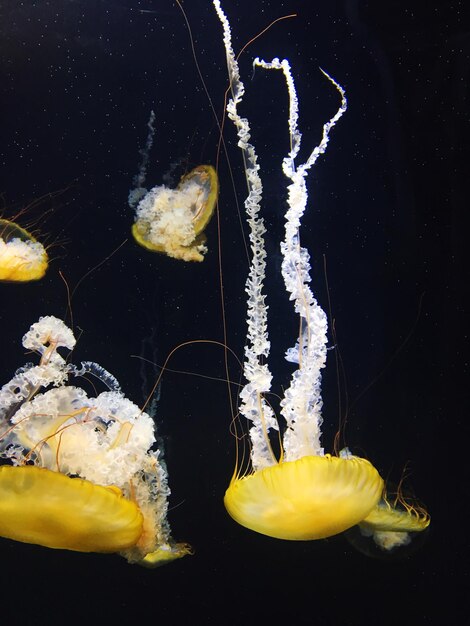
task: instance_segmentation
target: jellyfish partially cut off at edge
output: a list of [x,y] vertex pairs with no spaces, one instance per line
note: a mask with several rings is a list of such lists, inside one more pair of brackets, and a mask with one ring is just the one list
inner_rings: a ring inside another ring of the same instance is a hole
[[14,222],[4,219],[0,219],[0,281],[21,282],[26,282],[39,280],[44,276],[48,266],[48,256],[43,245],[35,239],[33,235],[23,228]]
[[[76,345],[73,333],[61,320],[49,315],[34,323],[23,339],[24,347],[41,355],[39,365],[29,364],[19,369],[11,380],[0,389],[0,456],[4,464],[0,466],[0,536],[47,547],[85,552],[120,553],[131,562],[154,567],[191,553],[190,545],[172,541],[167,516],[169,490],[166,472],[158,450],[154,450],[155,428],[153,420],[123,395],[116,379],[96,363],[87,361],[78,366],[68,364],[58,351],[61,347],[70,350]],[[110,389],[90,398],[82,388],[68,384],[69,377],[79,377],[88,374],[96,376]]]
[[187,261],[202,261],[207,251],[204,231],[214,211],[218,195],[218,175],[211,165],[200,165],[183,177],[175,189],[164,186],[156,186],[146,193],[137,205],[135,221],[131,231],[137,243],[149,250],[166,254],[171,257]]
[[298,342],[286,352],[286,360],[298,365],[281,402],[281,413],[285,423],[280,458],[276,457],[270,442],[270,431],[280,431],[279,423],[265,397],[270,391],[272,376],[267,364],[270,348],[264,290],[266,255],[264,240],[265,227],[260,212],[262,189],[257,155],[251,142],[249,121],[238,114],[237,108],[243,97],[244,89],[232,45],[230,25],[218,0],[212,0],[222,25],[232,97],[227,106],[228,116],[235,125],[244,159],[249,193],[245,203],[249,227],[252,256],[246,287],[248,298],[248,332],[245,353],[244,374],[247,381],[240,394],[241,401],[240,412],[250,423],[250,457],[247,466],[241,467],[239,460],[224,499],[227,511],[239,524],[262,534],[285,540],[313,540],[335,535],[357,525],[364,534],[370,535],[382,550],[390,550],[408,542],[410,534],[422,531],[429,525],[429,516],[424,509],[406,502],[390,503],[385,492],[384,481],[369,460],[353,456],[346,447],[338,456],[326,455],[321,445],[321,369],[326,365],[327,347],[327,318],[308,285],[311,281],[308,251],[300,246],[299,229],[308,199],[306,174],[327,147],[330,131],[348,107],[342,86],[324,73],[341,95],[341,104],[335,116],[323,126],[323,138],[303,165],[295,162],[302,141],[298,127],[298,101],[289,61],[274,59],[270,63],[256,58],[253,65],[269,70],[281,70],[286,78],[289,100],[290,153],[283,159],[283,170],[288,179],[288,208],[285,218],[285,240],[281,243],[282,263],[281,271],[286,290],[300,318]]

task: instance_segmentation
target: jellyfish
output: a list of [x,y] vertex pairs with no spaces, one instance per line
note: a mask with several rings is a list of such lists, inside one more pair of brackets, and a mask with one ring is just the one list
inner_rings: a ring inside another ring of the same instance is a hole
[[[298,99],[288,60],[273,59],[270,63],[256,58],[253,65],[269,70],[281,70],[285,76],[289,99],[289,119],[290,151],[283,161],[283,171],[289,180],[284,240],[281,244],[282,261],[281,272],[286,290],[299,318],[299,336],[295,346],[287,350],[285,359],[298,366],[281,402],[281,414],[284,421],[284,433],[281,439],[279,421],[264,396],[271,389],[272,376],[267,363],[270,347],[264,288],[266,253],[264,242],[265,225],[259,211],[262,189],[257,153],[250,141],[250,127],[247,119],[239,115],[238,110],[244,91],[232,45],[230,25],[219,0],[212,1],[221,22],[232,96],[227,105],[228,116],[235,125],[244,159],[249,193],[245,201],[252,256],[246,287],[248,298],[248,332],[245,350],[244,375],[247,381],[240,394],[241,401],[240,412],[250,424],[249,435],[251,448],[249,462],[242,467],[238,462],[224,498],[224,504],[230,516],[241,525],[264,535],[285,540],[315,540],[335,535],[357,525],[363,533],[371,535],[382,550],[390,550],[407,542],[410,534],[424,530],[429,525],[429,515],[425,510],[410,503],[401,506],[387,498],[383,479],[369,460],[353,455],[346,447],[336,456],[325,452],[321,444],[321,370],[326,365],[327,347],[327,317],[311,291],[309,252],[300,245],[299,227],[308,201],[306,176],[320,155],[325,152],[331,130],[346,110],[347,102],[343,88],[327,74],[323,72],[340,94],[341,104],[336,114],[323,127],[322,140],[302,165],[296,162],[301,142],[301,134],[298,129]],[[274,452],[270,437],[273,430],[281,444],[280,459]]]
[[23,282],[33,281],[41,279],[44,275],[48,266],[48,256],[44,247],[41,243],[37,241],[31,233],[14,222],[6,219],[0,219],[0,281]]
[[[0,506],[0,536],[47,547],[85,552],[120,553],[130,562],[154,567],[192,553],[189,544],[173,542],[167,518],[169,487],[161,450],[154,450],[155,426],[150,416],[124,396],[116,378],[96,363],[87,361],[76,367],[68,362],[59,354],[60,349],[72,350],[75,344],[73,332],[58,318],[47,316],[39,319],[23,337],[23,347],[40,355],[39,365],[28,364],[18,370],[13,377],[0,391]],[[87,375],[97,376],[109,390],[91,397],[80,387],[68,383],[69,379]]]
[[140,201],[136,209],[136,218],[132,228],[134,239],[143,247],[151,251],[164,253],[171,257],[187,261],[202,261],[207,251],[205,229],[214,211],[218,194],[218,178],[215,169],[209,165],[200,165],[182,177],[175,190],[163,185],[152,188]]
[[204,231],[212,216],[217,202],[219,184],[216,170],[211,165],[200,165],[182,177],[175,190],[163,185],[154,187],[149,191],[144,187],[150,151],[153,143],[155,114],[152,110],[147,126],[149,130],[145,146],[141,151],[142,159],[138,174],[134,178],[134,188],[130,191],[128,201],[130,207],[135,209],[135,221],[132,227],[132,233],[137,243],[148,250],[163,253],[173,258],[188,261],[203,261],[208,250],[205,244],[206,238]]

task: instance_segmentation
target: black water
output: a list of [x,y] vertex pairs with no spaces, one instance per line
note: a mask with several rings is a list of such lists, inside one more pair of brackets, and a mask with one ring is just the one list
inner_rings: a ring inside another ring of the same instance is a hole
[[[299,94],[304,158],[320,138],[322,125],[335,111],[339,99],[318,69],[322,66],[346,88],[350,108],[332,133],[330,146],[309,177],[310,202],[301,237],[312,253],[314,291],[326,309],[325,257],[333,317],[346,374],[340,407],[333,349],[324,378],[324,446],[330,450],[347,390],[350,408],[345,439],[354,452],[371,459],[385,478],[398,482],[407,463],[411,486],[430,511],[433,523],[423,545],[413,554],[392,562],[364,557],[341,536],[318,542],[290,543],[263,537],[237,526],[226,514],[221,501],[234,465],[234,441],[230,433],[230,410],[225,383],[190,374],[224,378],[223,350],[200,343],[178,350],[163,378],[156,420],[164,442],[172,492],[170,518],[175,538],[193,543],[195,555],[153,572],[129,565],[119,557],[62,552],[1,540],[2,616],[12,618],[20,609],[23,623],[125,623],[264,624],[278,622],[325,625],[450,623],[459,616],[468,569],[464,555],[465,497],[460,460],[465,453],[464,304],[464,211],[467,207],[469,36],[469,16],[464,2],[324,2],[225,0],[236,51],[277,17],[297,12],[298,16],[278,23],[248,48],[239,61],[247,93],[240,111],[250,119],[265,188],[264,205],[270,263],[267,281],[275,393],[288,383],[290,369],[281,356],[298,331],[279,278],[279,247],[287,196],[280,164],[287,149],[287,100],[281,76],[251,70],[254,56],[290,58]],[[156,372],[142,366],[141,355],[162,364],[176,344],[198,339],[223,340],[215,218],[207,229],[209,252],[203,264],[187,264],[141,250],[129,236],[133,217],[126,198],[137,170],[151,108],[157,114],[147,182],[151,186],[174,180],[201,163],[215,164],[219,131],[198,75],[182,13],[172,0],[137,2],[106,0],[3,1],[0,6],[1,170],[2,218],[38,201],[23,217],[50,245],[52,261],[45,279],[34,285],[0,285],[0,371],[2,384],[31,357],[24,355],[20,337],[40,315],[68,316],[65,278],[71,290],[125,240],[124,245],[80,283],[72,299],[73,323],[80,337],[73,361],[94,360],[113,373],[134,403],[143,404]],[[247,265],[235,201],[242,207],[245,192],[242,165],[232,127],[226,123],[225,137],[237,193],[233,194],[226,157],[220,161],[220,229],[228,345],[242,358],[245,333],[244,283]],[[220,27],[209,0],[195,0],[184,5],[193,34],[198,63],[219,118],[227,79]],[[230,363],[231,378],[238,383],[241,372],[235,360]]]

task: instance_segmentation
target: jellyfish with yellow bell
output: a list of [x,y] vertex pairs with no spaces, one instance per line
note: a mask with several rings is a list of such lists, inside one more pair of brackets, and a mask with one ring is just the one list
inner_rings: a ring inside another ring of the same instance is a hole
[[135,220],[131,230],[136,242],[149,251],[162,253],[178,260],[202,262],[207,251],[205,230],[213,214],[217,202],[219,186],[217,172],[211,165],[200,165],[183,176],[175,189],[162,185],[158,185],[149,190],[144,187],[150,151],[153,143],[155,114],[152,110],[147,126],[149,130],[145,147],[141,150],[142,160],[138,173],[134,179],[135,187],[130,191],[128,201],[131,208],[135,209]]
[[0,281],[19,282],[26,282],[39,280],[44,276],[48,266],[48,256],[43,244],[36,240],[34,236],[27,230],[18,225],[15,221],[8,220],[2,218],[0,221]]
[[[192,552],[187,544],[173,542],[167,518],[169,487],[160,449],[155,451],[155,426],[152,418],[124,396],[116,379],[97,363],[86,361],[77,367],[69,363],[59,354],[60,349],[72,350],[75,344],[74,334],[60,319],[46,315],[33,325],[23,338],[24,347],[41,355],[38,365],[29,364],[19,369],[11,380],[0,389],[0,457],[3,463],[0,467],[0,536],[53,548],[84,552],[119,553],[129,561],[153,568]],[[97,376],[109,389],[91,397],[80,387],[69,384],[69,377]]]
[[298,365],[281,403],[281,412],[285,425],[280,458],[275,457],[269,431],[279,431],[279,423],[265,398],[271,387],[272,376],[267,364],[270,348],[264,290],[266,259],[264,240],[265,227],[260,212],[262,189],[257,155],[251,143],[249,121],[237,113],[244,91],[232,45],[230,24],[218,0],[212,0],[222,25],[232,97],[227,106],[228,115],[235,125],[244,158],[249,192],[245,205],[249,225],[252,256],[246,287],[248,298],[248,336],[245,351],[244,375],[247,381],[241,392],[240,412],[250,423],[250,461],[247,468],[237,466],[223,500],[230,516],[241,525],[264,535],[285,540],[315,540],[335,535],[357,525],[385,551],[407,543],[410,535],[424,530],[429,525],[429,515],[421,508],[407,504],[391,503],[386,494],[383,480],[372,463],[343,449],[338,456],[325,453],[321,443],[321,370],[326,365],[327,347],[327,317],[312,293],[308,251],[300,245],[299,229],[308,198],[306,176],[318,157],[326,151],[330,131],[346,110],[347,103],[343,88],[326,74],[341,96],[341,104],[335,116],[323,126],[323,139],[303,164],[296,163],[302,136],[298,129],[298,100],[288,60],[267,62],[256,59],[254,64],[269,70],[282,70],[288,86],[290,151],[283,161],[283,170],[288,179],[288,208],[285,218],[285,238],[281,245],[282,261],[281,271],[286,290],[299,318],[299,335],[296,345],[285,352],[287,361]]

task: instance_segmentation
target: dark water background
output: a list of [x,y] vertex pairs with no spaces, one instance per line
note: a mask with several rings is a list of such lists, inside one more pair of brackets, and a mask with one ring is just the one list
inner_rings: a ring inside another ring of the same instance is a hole
[[[322,125],[336,109],[339,98],[317,69],[322,66],[346,88],[350,108],[333,132],[328,150],[309,177],[310,203],[301,238],[312,252],[314,291],[326,307],[323,259],[326,255],[332,307],[352,405],[346,435],[352,451],[370,458],[384,476],[398,482],[406,462],[411,470],[410,484],[432,513],[432,526],[422,547],[406,559],[390,562],[366,558],[340,536],[317,542],[284,542],[257,535],[236,525],[226,514],[221,500],[234,466],[234,442],[229,432],[230,408],[224,382],[168,371],[163,378],[157,421],[165,446],[172,492],[170,518],[175,538],[193,543],[196,554],[155,572],[131,566],[119,557],[62,552],[0,540],[2,618],[17,616],[26,624],[121,623],[267,624],[272,623],[330,625],[451,623],[459,616],[468,579],[465,527],[467,491],[460,466],[466,447],[463,302],[465,290],[463,213],[467,206],[470,23],[465,2],[408,2],[227,0],[222,4],[231,22],[236,51],[278,16],[297,12],[298,17],[278,23],[244,53],[240,65],[247,92],[240,112],[250,118],[265,188],[263,209],[268,228],[267,244],[271,260],[268,277],[274,392],[287,385],[290,369],[281,357],[298,332],[278,276],[286,184],[279,164],[287,149],[287,99],[281,75],[251,70],[253,56],[289,58],[297,82],[304,157],[320,138]],[[155,374],[132,354],[162,362],[178,343],[196,339],[222,340],[216,220],[207,229],[210,250],[203,264],[187,264],[141,250],[129,236],[133,215],[126,198],[137,169],[150,109],[156,110],[156,132],[147,181],[151,187],[170,175],[175,179],[200,163],[215,163],[218,131],[195,65],[183,16],[173,0],[138,2],[106,0],[1,1],[0,6],[0,190],[5,218],[45,194],[65,190],[53,199],[45,198],[28,214],[51,244],[52,264],[43,282],[27,285],[0,285],[0,381],[5,383],[25,360],[20,337],[40,315],[67,315],[67,294],[59,269],[71,288],[127,238],[120,250],[81,283],[72,301],[75,330],[83,329],[73,360],[92,359],[113,372],[132,401],[142,405]],[[219,170],[221,242],[229,346],[242,358],[245,333],[244,283],[247,265],[227,163],[223,158]],[[204,80],[220,116],[227,81],[221,29],[209,0],[184,2]],[[222,349],[199,344],[178,350],[168,367],[223,379]],[[339,409],[333,351],[324,378],[324,446],[331,450]],[[227,125],[226,137],[240,205],[246,188],[233,128]],[[239,367],[231,362],[231,377],[239,381]],[[21,593],[23,606],[8,599]]]

